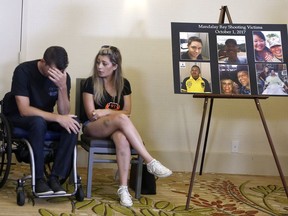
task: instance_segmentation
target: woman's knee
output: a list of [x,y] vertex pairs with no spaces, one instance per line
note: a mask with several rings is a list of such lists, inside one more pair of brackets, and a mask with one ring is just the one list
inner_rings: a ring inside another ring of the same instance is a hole
[[125,135],[120,131],[117,131],[113,133],[111,137],[114,142],[116,146],[117,147],[122,149],[125,148],[130,148],[130,144]]
[[116,122],[121,126],[125,126],[130,124],[131,122],[130,118],[126,115],[121,113],[122,114],[118,114],[114,116],[114,118],[115,122]]

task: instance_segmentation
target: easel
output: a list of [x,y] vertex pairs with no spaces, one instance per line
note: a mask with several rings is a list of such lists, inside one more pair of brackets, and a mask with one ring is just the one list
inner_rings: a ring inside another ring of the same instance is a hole
[[[212,94],[208,93],[206,94],[194,94],[193,97],[196,98],[204,98],[204,101],[202,117],[198,138],[193,167],[191,176],[189,189],[186,202],[186,210],[190,209],[189,208],[194,181],[195,179],[197,164],[201,143],[204,126],[207,109],[209,98],[210,100],[210,105],[208,117],[207,121],[206,130],[201,162],[200,171],[200,176],[202,173],[203,165],[205,156],[206,148],[208,137],[212,112],[214,99],[216,98],[225,99],[254,99],[256,107],[260,115],[265,132],[277,167],[287,198],[288,198],[288,190],[284,175],[283,174],[274,146],[264,115],[261,108],[259,99],[267,99],[268,96],[259,95],[255,96],[249,95],[226,95]],[[230,24],[232,22],[227,6],[222,6],[219,21],[219,23],[224,23],[225,15],[226,13]]]

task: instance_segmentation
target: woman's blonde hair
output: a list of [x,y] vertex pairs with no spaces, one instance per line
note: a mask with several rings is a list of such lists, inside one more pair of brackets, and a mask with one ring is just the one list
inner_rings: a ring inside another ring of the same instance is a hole
[[113,74],[113,80],[117,95],[117,101],[119,104],[124,85],[124,80],[122,70],[122,58],[119,49],[113,46],[108,46],[104,45],[106,46],[102,46],[95,58],[92,78],[94,86],[94,101],[99,104],[102,104],[104,100],[105,88],[103,78],[99,77],[97,69],[97,61],[99,56],[108,56],[112,64],[117,66]]

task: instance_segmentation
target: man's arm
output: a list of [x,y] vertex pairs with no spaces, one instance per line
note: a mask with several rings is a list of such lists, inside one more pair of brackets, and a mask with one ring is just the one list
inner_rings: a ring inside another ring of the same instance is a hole
[[204,78],[205,86],[204,92],[211,92],[211,88],[209,82],[205,79]]
[[78,133],[80,129],[80,124],[72,117],[77,117],[73,115],[67,115],[69,114],[63,115],[44,111],[40,109],[30,106],[30,101],[28,97],[22,96],[15,96],[16,102],[19,112],[21,116],[40,116],[46,120],[47,121],[53,122],[57,122],[58,123],[70,133]]
[[187,91],[186,83],[187,79],[188,78],[184,78],[184,79],[181,85],[181,91],[182,93],[186,93]]
[[16,103],[20,114],[22,116],[40,116],[46,120],[46,121],[50,121],[57,122],[57,114],[44,111],[40,109],[30,106],[30,101],[29,97],[23,96],[15,96]]
[[58,92],[57,109],[58,113],[61,114],[66,115],[64,114],[69,114],[70,110],[70,102],[68,98],[68,91],[67,86],[66,86],[62,88],[58,88]]
[[50,68],[48,71],[49,75],[50,76],[48,76],[51,81],[55,83],[55,84],[58,88],[58,95],[57,106],[57,110],[59,114],[65,115],[69,114],[70,110],[70,102],[68,96],[69,95],[68,93],[69,89],[68,89],[66,80],[68,79],[68,76],[66,71],[64,70],[63,72],[59,70],[56,68]]

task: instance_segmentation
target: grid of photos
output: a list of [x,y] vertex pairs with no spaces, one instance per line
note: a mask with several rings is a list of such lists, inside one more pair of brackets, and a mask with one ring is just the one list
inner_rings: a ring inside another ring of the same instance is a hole
[[180,23],[172,23],[172,40],[173,62],[174,88],[174,93],[206,93],[236,95],[258,95],[281,96],[288,95],[287,58],[283,53],[288,53],[284,50],[287,45],[287,25],[235,24],[214,24]]

